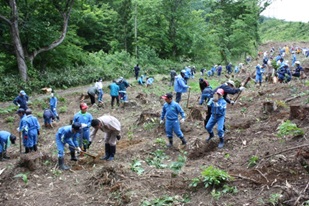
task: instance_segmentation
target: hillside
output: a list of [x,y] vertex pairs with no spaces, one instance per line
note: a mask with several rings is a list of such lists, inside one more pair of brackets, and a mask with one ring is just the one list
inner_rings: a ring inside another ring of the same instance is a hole
[[[12,159],[0,163],[0,200],[3,205],[125,205],[280,205],[308,205],[309,179],[308,169],[309,145],[308,135],[309,129],[309,113],[308,80],[293,79],[289,84],[264,83],[261,88],[256,87],[253,80],[251,80],[235,105],[228,105],[226,121],[227,131],[225,135],[226,144],[223,149],[217,149],[218,141],[217,135],[209,144],[204,141],[209,136],[204,128],[201,116],[205,116],[205,106],[197,106],[197,100],[200,94],[197,90],[184,95],[181,104],[187,115],[186,122],[180,126],[188,142],[187,147],[181,147],[179,139],[174,137],[175,147],[166,149],[165,143],[166,139],[163,125],[158,124],[163,102],[160,96],[174,89],[168,86],[169,75],[163,76],[156,76],[154,85],[148,88],[137,85],[133,79],[128,79],[134,85],[128,89],[129,102],[125,107],[112,110],[110,106],[110,97],[106,94],[108,82],[104,82],[104,103],[102,108],[94,106],[88,110],[95,118],[107,113],[118,118],[122,125],[122,139],[118,142],[115,160],[110,162],[98,159],[104,154],[103,133],[99,133],[91,147],[89,153],[96,155],[95,159],[88,156],[83,157],[77,162],[70,161],[69,152],[65,157],[65,162],[71,166],[71,171],[61,171],[57,169],[57,151],[55,145],[55,135],[58,128],[69,124],[74,114],[79,111],[79,95],[86,92],[87,86],[79,87],[56,91],[59,101],[58,111],[63,107],[60,122],[56,122],[53,129],[42,128],[39,140],[39,152],[27,155],[19,153],[19,145],[12,146],[7,150]],[[202,171],[209,166],[225,171],[230,175],[229,181],[207,188],[201,183],[196,183]],[[277,134],[279,125],[289,119],[305,132],[303,136],[286,135],[280,138]],[[8,114],[1,114],[0,122],[2,130],[7,130],[17,134],[18,117],[13,111]],[[31,97],[33,110],[36,117],[41,114],[41,107],[47,103],[48,95],[37,94]],[[256,61],[246,67],[247,73],[238,75],[233,79],[241,82],[255,70]],[[265,112],[265,102],[275,103],[278,107],[273,111]],[[307,75],[309,75],[309,61],[299,56]],[[196,84],[200,76],[198,73],[195,78],[190,80],[189,84]],[[223,83],[228,79],[224,75],[220,78],[212,77]],[[268,50],[272,45],[268,44],[261,47],[261,51]],[[297,114],[290,110],[291,106],[296,109]],[[37,159],[26,163],[25,159]],[[14,118],[13,122],[7,122],[9,118]],[[43,126],[43,119],[39,118],[40,122]],[[8,106],[8,102],[2,105]]]

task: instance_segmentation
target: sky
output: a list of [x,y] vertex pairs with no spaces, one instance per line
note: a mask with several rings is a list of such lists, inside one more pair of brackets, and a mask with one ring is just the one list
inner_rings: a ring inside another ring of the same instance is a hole
[[288,21],[293,21],[304,22],[308,23],[309,21],[309,9],[308,11],[309,5],[309,0],[274,0],[274,2],[264,11],[263,11],[261,15],[268,17],[272,17]]

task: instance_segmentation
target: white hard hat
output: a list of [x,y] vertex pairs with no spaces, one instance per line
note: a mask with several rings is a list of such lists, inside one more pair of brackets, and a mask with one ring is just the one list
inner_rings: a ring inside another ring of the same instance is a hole
[[300,65],[300,61],[297,61],[294,63]]
[[235,85],[234,81],[230,80],[228,80],[227,83],[233,85],[231,86],[235,87]]

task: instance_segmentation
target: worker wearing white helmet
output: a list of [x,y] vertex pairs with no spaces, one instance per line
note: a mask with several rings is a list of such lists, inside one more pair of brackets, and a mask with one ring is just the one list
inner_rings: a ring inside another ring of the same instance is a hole
[[300,66],[300,62],[298,61],[295,62],[296,67],[292,75],[292,76],[299,77],[301,76],[301,72],[304,72],[304,69]]

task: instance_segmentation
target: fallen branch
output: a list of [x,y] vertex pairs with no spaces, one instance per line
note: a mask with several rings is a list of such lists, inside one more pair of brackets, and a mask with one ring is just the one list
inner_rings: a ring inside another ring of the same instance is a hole
[[269,180],[267,178],[260,170],[256,169],[254,170],[257,171],[264,177],[264,178],[267,182],[268,184]]
[[233,177],[237,177],[242,179],[249,180],[257,184],[262,184],[256,180],[252,179],[248,177],[243,176],[240,174],[238,175],[230,175]]
[[277,155],[291,150],[297,149],[303,147],[309,146],[309,144],[305,144],[303,145],[302,145],[290,148],[276,153],[266,156],[265,157],[260,160],[262,161],[264,159]]
[[300,97],[302,96],[300,95],[297,96],[288,98],[289,99],[284,100],[285,104],[286,103]]

